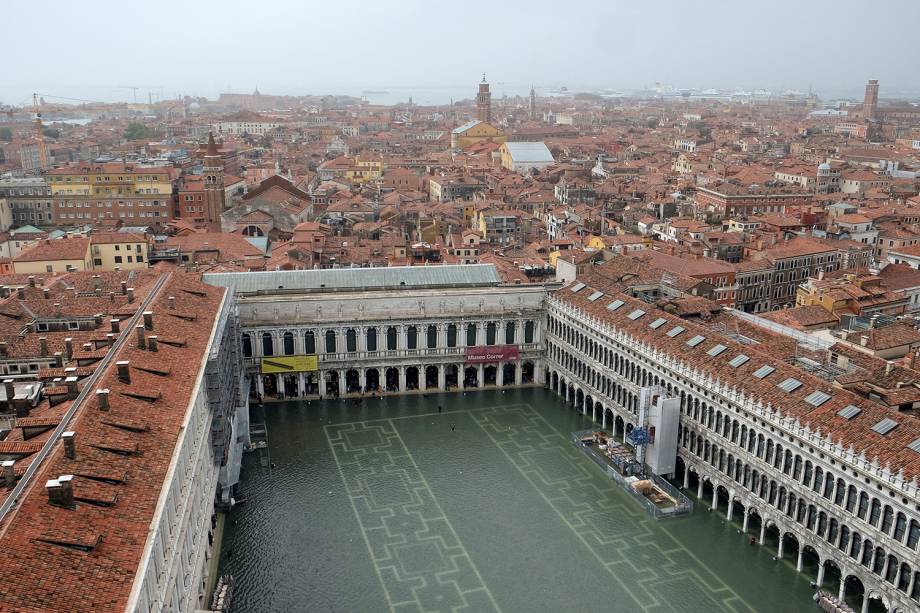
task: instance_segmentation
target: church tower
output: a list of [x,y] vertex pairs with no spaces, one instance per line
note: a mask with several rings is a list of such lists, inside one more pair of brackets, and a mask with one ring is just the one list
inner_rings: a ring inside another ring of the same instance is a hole
[[865,93],[863,107],[862,109],[864,117],[869,120],[874,120],[876,117],[876,112],[878,101],[878,93],[879,89],[878,80],[874,79],[868,81],[865,89]]
[[484,73],[483,75],[483,79],[479,86],[477,97],[478,120],[487,123],[491,123],[491,94],[489,89],[489,85],[486,81]]
[[535,121],[537,117],[536,101],[535,90],[532,85],[530,92],[530,119]]
[[225,207],[224,172],[222,163],[213,137],[213,133],[209,132],[207,147],[203,162],[203,167],[205,195],[205,208],[204,217],[210,231],[221,231],[221,215]]

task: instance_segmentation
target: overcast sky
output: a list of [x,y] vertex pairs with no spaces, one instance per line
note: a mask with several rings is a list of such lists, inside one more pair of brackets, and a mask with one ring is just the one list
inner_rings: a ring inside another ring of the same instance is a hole
[[37,5],[23,0],[6,0],[2,10],[6,57],[0,65],[0,102],[20,105],[33,92],[98,100],[131,100],[136,85],[138,100],[146,100],[148,91],[216,97],[222,91],[298,94],[405,88],[419,99],[475,93],[475,85],[485,71],[495,94],[550,87],[631,89],[659,83],[676,87],[753,88],[815,90],[824,96],[859,95],[867,78],[880,79],[881,97],[920,93],[920,0],[892,0],[883,3],[847,0],[629,0],[531,0],[449,0],[159,0],[155,1],[55,0]]

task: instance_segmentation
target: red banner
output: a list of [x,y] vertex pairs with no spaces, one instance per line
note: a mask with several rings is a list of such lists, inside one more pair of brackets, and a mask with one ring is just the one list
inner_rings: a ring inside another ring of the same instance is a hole
[[515,360],[519,358],[519,351],[518,346],[487,346],[467,347],[465,354],[465,362],[468,364],[473,364],[490,363]]

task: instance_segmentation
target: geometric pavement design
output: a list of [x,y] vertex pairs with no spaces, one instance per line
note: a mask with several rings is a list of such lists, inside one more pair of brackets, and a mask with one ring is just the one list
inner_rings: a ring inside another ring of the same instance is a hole
[[[455,411],[467,413],[607,572],[623,594],[616,610],[749,612],[754,610],[686,548],[664,531],[651,529],[654,519],[628,498],[609,496],[613,483],[598,479],[598,468],[529,405],[518,405]],[[400,613],[442,610],[466,613],[501,610],[390,418],[324,426],[326,435],[371,558],[391,610]],[[399,417],[411,419],[428,415]]]

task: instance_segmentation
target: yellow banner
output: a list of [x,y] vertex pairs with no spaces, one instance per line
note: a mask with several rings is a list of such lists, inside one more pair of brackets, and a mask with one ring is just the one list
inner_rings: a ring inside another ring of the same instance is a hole
[[266,374],[318,371],[318,359],[316,355],[295,355],[293,356],[285,356],[263,357],[261,363],[261,373]]

